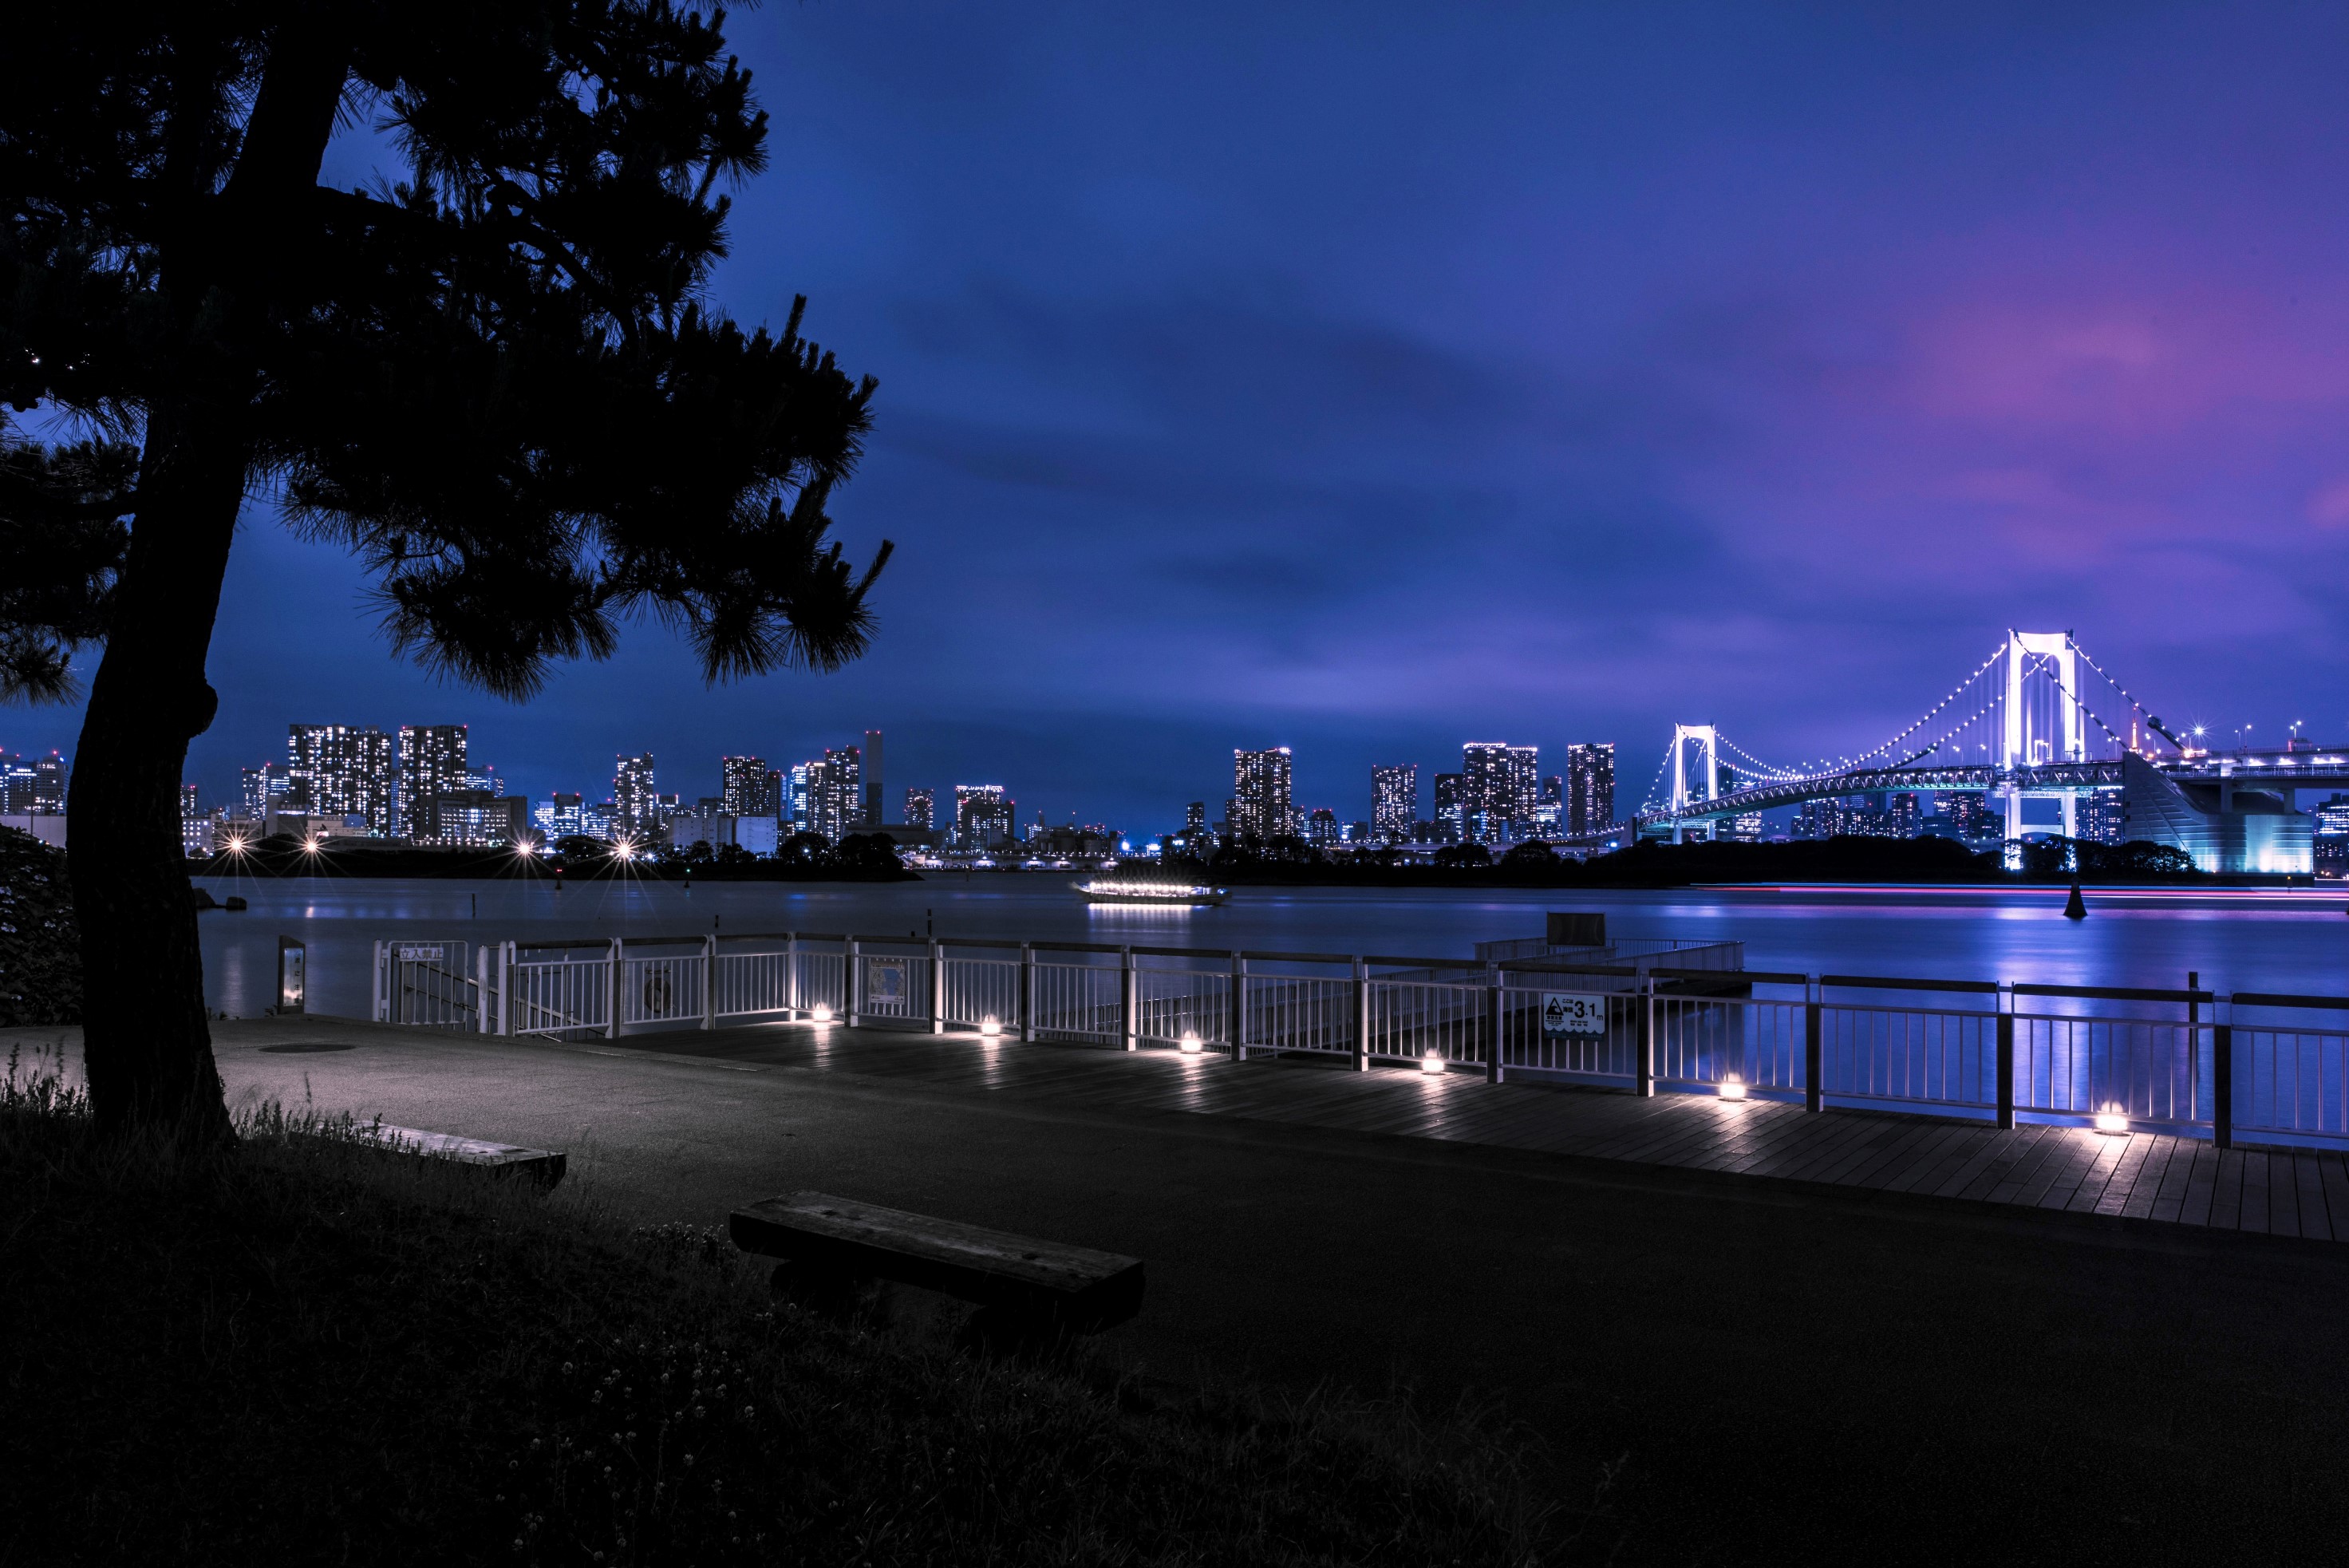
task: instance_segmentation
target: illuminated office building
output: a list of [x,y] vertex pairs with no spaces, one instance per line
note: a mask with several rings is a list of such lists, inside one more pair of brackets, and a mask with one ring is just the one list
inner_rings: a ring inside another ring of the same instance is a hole
[[1377,765],[1372,768],[1372,810],[1370,827],[1374,836],[1392,843],[1409,840],[1417,814],[1416,764]]
[[347,822],[357,820],[373,836],[393,836],[396,788],[392,738],[374,726],[289,724],[288,802],[310,815]]
[[402,725],[398,731],[398,784],[396,805],[398,836],[420,844],[442,841],[434,814],[436,801],[444,794],[465,790],[468,785],[467,726],[458,725]]
[[1567,748],[1566,796],[1566,832],[1574,836],[1602,833],[1615,823],[1615,748],[1613,743],[1593,742],[1571,744]]
[[1268,839],[1293,835],[1297,826],[1292,799],[1292,755],[1290,748],[1281,747],[1256,751],[1236,750],[1231,826],[1236,834]]

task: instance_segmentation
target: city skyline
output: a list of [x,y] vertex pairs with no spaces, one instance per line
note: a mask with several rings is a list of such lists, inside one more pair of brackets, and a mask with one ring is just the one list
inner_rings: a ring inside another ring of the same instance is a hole
[[[2296,718],[2349,738],[2349,641],[2325,596],[2349,560],[2349,326],[2333,303],[2349,139],[2328,103],[2349,53],[2349,21],[2309,12],[2257,30],[2152,10],[2034,18],[2044,50],[1993,47],[2013,19],[1918,17],[1897,30],[1832,16],[1431,15],[1373,8],[1260,16],[915,18],[865,9],[744,13],[730,35],[771,92],[782,173],[740,192],[718,297],[745,322],[779,321],[804,289],[811,333],[882,381],[865,465],[833,503],[852,554],[895,537],[873,654],[835,677],[777,676],[711,692],[666,630],[631,625],[611,663],[560,667],[527,708],[471,698],[390,657],[348,558],[252,518],[230,571],[208,670],[222,702],[187,776],[222,793],[293,713],[472,723],[476,753],[524,770],[518,791],[598,788],[610,753],[816,754],[877,723],[900,737],[893,777],[1020,779],[1021,798],[1129,821],[1173,821],[1230,747],[1292,746],[1300,800],[1333,805],[1375,763],[1445,757],[1464,735],[1614,736],[1629,790],[1673,722],[1721,722],[1770,755],[1821,755],[1905,723],[1913,697],[2015,626],[2073,627],[2173,718],[2278,735]],[[78,710],[11,713],[0,743],[26,755],[74,748]],[[329,150],[330,182],[376,171],[362,133]],[[1162,133],[1202,93],[1225,113],[1179,142]],[[1015,98],[942,90],[976,74]],[[1396,83],[1412,82],[1407,135],[1392,113]]]

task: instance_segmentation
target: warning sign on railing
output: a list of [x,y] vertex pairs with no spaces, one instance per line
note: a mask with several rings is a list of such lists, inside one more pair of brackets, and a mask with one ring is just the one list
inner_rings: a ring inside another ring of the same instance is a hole
[[1607,997],[1578,993],[1544,993],[1541,1031],[1546,1037],[1603,1037],[1607,1031]]

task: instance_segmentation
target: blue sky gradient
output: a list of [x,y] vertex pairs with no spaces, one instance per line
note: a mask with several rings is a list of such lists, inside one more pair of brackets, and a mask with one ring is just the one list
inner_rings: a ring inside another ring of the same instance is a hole
[[[612,663],[568,668],[527,708],[440,685],[388,657],[347,560],[248,518],[210,666],[224,703],[190,774],[223,799],[241,764],[282,755],[286,722],[471,722],[474,753],[529,792],[606,788],[614,753],[652,749],[666,788],[712,793],[722,752],[791,762],[884,728],[891,784],[1004,782],[1022,806],[1151,833],[1227,793],[1233,745],[1294,745],[1300,804],[1365,815],[1373,762],[1455,767],[1462,740],[1617,741],[1635,794],[1679,720],[1713,722],[1765,759],[1863,749],[1909,722],[2017,627],[2065,628],[2170,721],[2349,738],[2341,587],[2349,558],[2349,15],[2335,7],[1961,7],[1370,5],[987,6],[831,0],[735,14],[729,26],[772,116],[772,171],[740,192],[719,301],[742,319],[778,321],[804,291],[811,333],[882,384],[868,460],[834,507],[852,553],[895,538],[875,652],[848,672],[706,690],[668,633],[640,626]],[[70,750],[75,713],[0,714],[0,747]],[[362,133],[339,145],[330,178],[364,178],[378,145]]]

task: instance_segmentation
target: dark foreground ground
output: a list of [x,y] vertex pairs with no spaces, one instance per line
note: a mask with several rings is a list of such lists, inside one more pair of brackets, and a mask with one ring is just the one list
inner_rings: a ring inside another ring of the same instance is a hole
[[[954,1086],[922,1086],[857,1071],[860,1052],[977,1052],[972,1044],[772,1032],[775,1049],[723,1064],[599,1046],[576,1050],[297,1022],[225,1026],[222,1064],[234,1094],[281,1096],[440,1129],[571,1148],[581,1185],[641,1220],[712,1221],[742,1199],[805,1186],[1141,1255],[1152,1272],[1143,1317],[1109,1338],[1109,1358],[1180,1385],[1251,1375],[1287,1387],[1411,1388],[1423,1410],[1469,1400],[1531,1428],[1544,1444],[1537,1490],[1579,1510],[1601,1483],[1623,1561],[2315,1561],[2332,1554],[2349,1517],[2339,1477],[2349,1461],[2349,1246],[1899,1196],[1134,1106],[1164,1073],[1319,1074],[1274,1064],[1237,1066],[1007,1045]],[[1395,1076],[1396,1126],[1418,1117],[1430,1087]],[[1039,1073],[1076,1085],[1055,1098],[1011,1092]],[[1526,1117],[1560,1097],[1524,1091]]]

